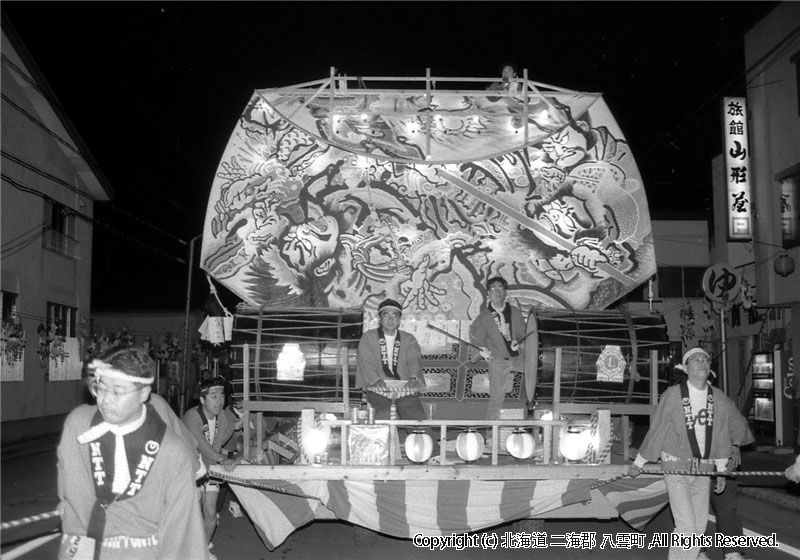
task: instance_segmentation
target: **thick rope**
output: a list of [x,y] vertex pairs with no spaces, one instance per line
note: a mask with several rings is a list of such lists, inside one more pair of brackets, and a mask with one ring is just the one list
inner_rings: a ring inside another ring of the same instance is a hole
[[[582,461],[583,463],[587,463],[591,462],[592,456],[595,452],[594,447],[594,439],[597,434],[598,428],[598,417],[596,413],[591,416],[590,431],[590,437],[585,454]],[[600,460],[596,461],[600,463]]]
[[[320,498],[299,492],[294,492],[278,487],[257,481],[251,480],[225,473],[214,472],[209,475],[213,478],[217,478],[244,486],[259,488],[291,496],[307,499],[320,500]],[[669,474],[699,476],[723,476],[728,477],[737,476],[784,476],[784,471],[736,471],[724,473],[710,472],[692,472],[688,470],[672,470],[668,471],[654,470],[642,470],[642,474],[658,475]],[[36,522],[43,521],[61,515],[57,510],[19,519],[0,524],[0,529],[5,530]],[[601,480],[591,485],[592,489],[620,480],[630,475],[626,472],[605,480]]]
[[[784,476],[784,471],[736,471],[724,473],[712,472],[694,472],[687,470],[671,470],[667,471],[655,470],[642,470],[642,474],[659,475],[670,474],[696,476],[722,476],[726,477],[741,476]],[[622,479],[630,476],[627,472],[615,476],[606,480],[601,480],[596,483],[591,485],[591,490],[599,487]]]
[[669,474],[680,475],[703,476],[721,476],[728,477],[751,476],[784,476],[785,471],[743,471],[721,472],[693,472],[689,470],[670,470],[666,471],[656,470],[642,470],[642,474]]
[[22,518],[7,522],[3,522],[0,526],[0,530],[5,530],[36,522],[60,516],[58,509],[53,511]]
[[295,492],[282,488],[257,481],[235,476],[228,473],[213,472],[208,474],[210,477],[224,480],[228,482],[232,482],[243,486],[254,487],[290,496],[321,501],[319,497],[312,496],[299,492]]

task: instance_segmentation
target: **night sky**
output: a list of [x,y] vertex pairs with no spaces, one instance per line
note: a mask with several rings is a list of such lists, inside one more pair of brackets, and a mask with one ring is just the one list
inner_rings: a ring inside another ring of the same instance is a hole
[[[188,240],[202,232],[208,194],[227,140],[254,89],[278,87],[328,77],[331,65],[349,76],[424,76],[428,66],[434,76],[494,77],[504,61],[512,61],[534,81],[582,91],[602,92],[632,148],[642,174],[653,218],[709,216],[712,204],[710,159],[721,151],[720,97],[744,94],[743,33],[774,7],[776,2],[445,2],[224,2],[2,2],[3,17],[13,25],[116,192],[111,204],[97,204],[94,244],[93,309],[156,308],[183,309],[186,293]],[[203,273],[195,268],[192,305],[201,306],[209,292]],[[238,301],[221,289],[227,304]]]

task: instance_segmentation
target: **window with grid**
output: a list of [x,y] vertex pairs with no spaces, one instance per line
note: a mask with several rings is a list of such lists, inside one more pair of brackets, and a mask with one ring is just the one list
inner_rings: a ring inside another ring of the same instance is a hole
[[52,302],[48,302],[47,307],[47,326],[55,324],[58,330],[58,334],[64,337],[76,337],[76,328],[77,308]]
[[702,279],[707,267],[699,267],[666,266],[657,268],[657,298],[702,298],[704,294],[702,290]]

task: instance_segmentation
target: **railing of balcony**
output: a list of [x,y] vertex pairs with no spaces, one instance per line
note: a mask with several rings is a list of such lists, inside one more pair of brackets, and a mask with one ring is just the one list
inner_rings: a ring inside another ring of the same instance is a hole
[[50,228],[45,228],[43,235],[43,240],[42,247],[74,259],[80,259],[80,248],[78,240],[72,238],[62,233]]

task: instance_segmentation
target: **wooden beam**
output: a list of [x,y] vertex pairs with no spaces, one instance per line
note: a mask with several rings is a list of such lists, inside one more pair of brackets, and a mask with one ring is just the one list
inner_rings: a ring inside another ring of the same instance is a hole
[[[364,481],[387,480],[558,480],[595,479],[606,480],[628,472],[628,464],[616,465],[547,465],[515,464],[505,465],[501,468],[489,465],[466,464],[432,466],[426,465],[384,466],[344,465],[327,465],[323,466],[303,465],[239,465],[230,474],[235,477],[256,481],[283,480],[292,481],[315,480],[357,480]],[[212,465],[210,469],[211,473],[225,473],[220,466]]]
[[599,406],[610,411],[613,415],[652,415],[655,411],[655,407],[649,404],[597,403],[559,403],[558,408],[558,414],[592,414],[597,410]]

